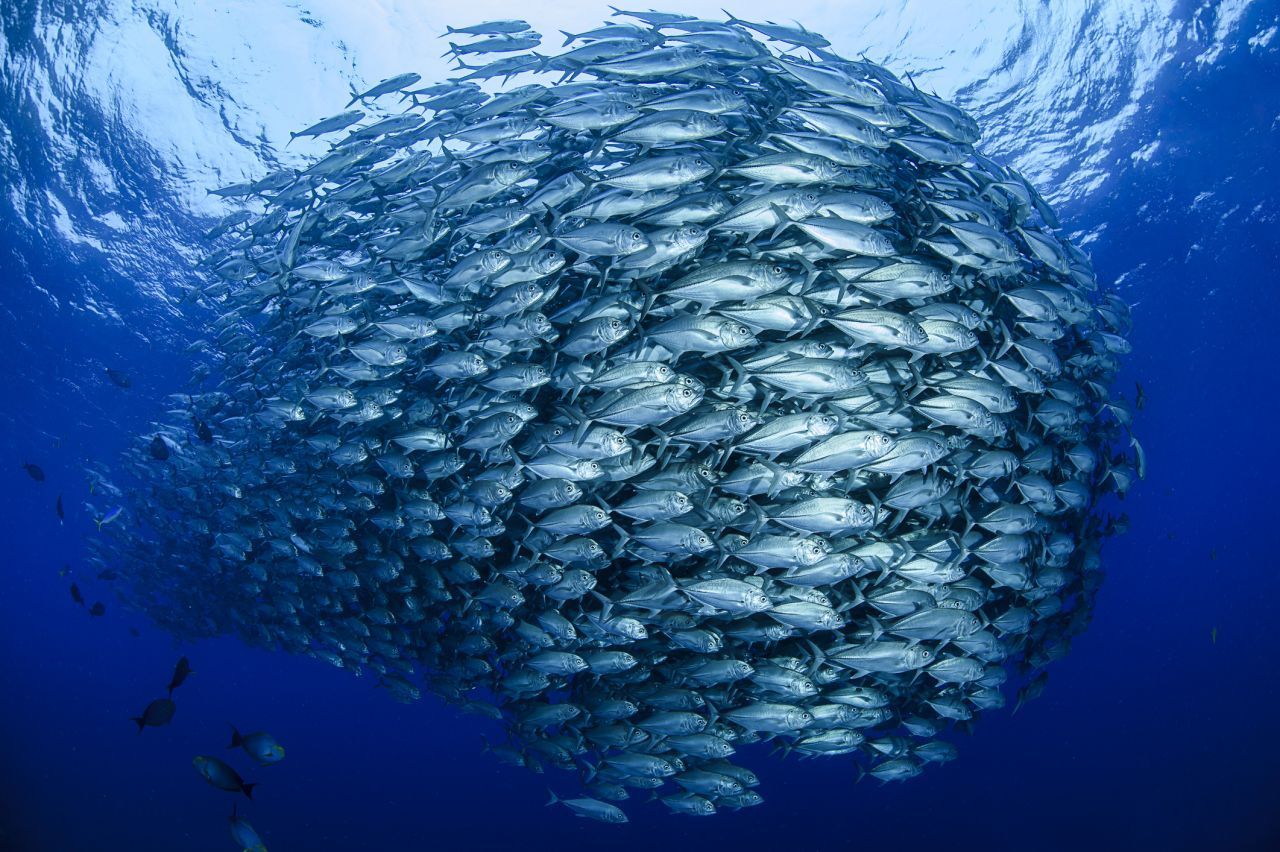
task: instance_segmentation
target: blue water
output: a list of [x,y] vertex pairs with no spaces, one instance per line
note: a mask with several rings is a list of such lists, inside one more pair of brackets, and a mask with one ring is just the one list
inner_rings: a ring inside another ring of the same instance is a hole
[[[228,850],[230,797],[206,786],[190,767],[195,753],[223,754],[229,723],[274,733],[288,749],[283,764],[244,773],[262,786],[241,806],[272,850],[534,849],[1019,849],[1280,849],[1280,741],[1275,733],[1280,687],[1274,624],[1280,581],[1275,544],[1275,330],[1280,327],[1280,162],[1280,41],[1264,35],[1280,23],[1276,4],[1173,4],[1170,56],[1105,143],[1072,134],[1115,105],[1084,66],[1058,69],[1084,104],[1057,129],[1068,142],[1047,150],[1044,173],[1071,174],[1074,157],[1101,166],[1105,180],[1059,201],[1063,221],[1085,241],[1101,281],[1115,282],[1134,309],[1133,348],[1116,388],[1128,395],[1140,380],[1149,400],[1135,423],[1149,458],[1148,478],[1110,511],[1127,513],[1131,529],[1103,550],[1107,576],[1090,628],[1053,667],[1045,696],[1019,710],[984,713],[957,760],[904,784],[859,783],[841,759],[797,761],[748,754],[746,764],[763,772],[765,806],[704,820],[670,816],[658,805],[630,807],[627,827],[597,825],[545,807],[547,780],[480,753],[489,724],[425,700],[401,706],[371,684],[314,661],[250,649],[226,638],[184,647],[121,608],[110,588],[82,564],[84,539],[93,534],[84,469],[89,462],[109,465],[187,380],[202,317],[180,302],[182,246],[195,246],[205,206],[186,206],[173,187],[183,176],[147,143],[145,125],[77,100],[64,75],[58,104],[35,96],[35,79],[18,59],[74,49],[80,30],[47,26],[69,10],[4,3],[5,68],[0,95],[5,201],[0,209],[0,356],[4,377],[0,417],[0,535],[7,545],[0,594],[0,848],[21,850]],[[161,694],[181,653],[197,671],[179,691],[174,724],[138,735],[128,719]],[[977,87],[967,92],[985,123],[1010,119],[1000,146],[1016,155],[1018,124]],[[168,4],[104,5],[79,12],[151,19]],[[82,224],[109,209],[124,217],[125,231],[95,232]],[[71,580],[108,612],[92,619],[69,598]],[[1076,33],[1035,31],[1040,17],[1026,9],[1026,38],[1053,41]],[[129,372],[133,387],[121,390],[102,377],[105,365]],[[1216,24],[1230,16],[1234,24],[1206,59]],[[40,463],[48,481],[34,483],[18,465]],[[60,228],[48,192],[58,198],[71,224]],[[68,513],[61,525],[53,509],[60,493]],[[181,32],[180,13],[159,29]]]

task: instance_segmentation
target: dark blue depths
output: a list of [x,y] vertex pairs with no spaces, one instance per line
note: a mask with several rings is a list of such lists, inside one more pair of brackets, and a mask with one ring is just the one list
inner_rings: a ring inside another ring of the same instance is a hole
[[[249,649],[227,638],[182,648],[119,609],[107,585],[77,566],[81,538],[94,528],[79,508],[84,460],[111,460],[186,380],[180,342],[151,334],[86,337],[76,317],[47,310],[39,297],[16,286],[22,269],[49,285],[107,272],[69,264],[19,232],[0,232],[4,373],[0,537],[6,544],[0,612],[0,848],[22,850],[225,850],[233,848],[226,825],[234,797],[205,786],[190,765],[196,753],[223,756],[259,788],[241,807],[273,850],[394,850],[467,848],[934,849],[1280,849],[1280,749],[1274,727],[1280,679],[1275,663],[1275,601],[1280,594],[1275,517],[1276,330],[1280,325],[1276,272],[1280,267],[1280,66],[1276,53],[1238,49],[1210,69],[1171,62],[1129,132],[1162,140],[1159,156],[1149,163],[1117,162],[1106,186],[1061,214],[1081,232],[1100,231],[1088,247],[1101,280],[1116,281],[1134,308],[1135,325],[1121,389],[1141,380],[1148,400],[1136,423],[1149,458],[1149,478],[1110,511],[1129,514],[1130,531],[1104,547],[1107,578],[1090,628],[1052,668],[1046,695],[1012,715],[1009,708],[984,715],[972,736],[956,735],[962,758],[902,785],[859,784],[841,759],[781,762],[761,752],[744,760],[763,774],[766,806],[706,820],[669,816],[661,806],[632,807],[627,827],[596,825],[543,806],[546,785],[567,782],[503,766],[480,750],[488,725],[427,700],[406,707],[364,681],[308,660]],[[174,724],[137,734],[129,719],[163,693],[174,663],[185,652],[196,672],[177,693]],[[265,769],[228,750],[228,724],[276,733],[289,752],[285,762]],[[118,389],[85,366],[106,362],[130,371],[133,387]],[[67,594],[72,579],[107,615],[92,619]],[[34,483],[18,465],[25,460],[42,464],[48,480]],[[59,492],[68,507],[64,525],[53,510]],[[1255,7],[1248,16],[1263,21],[1275,11]]]

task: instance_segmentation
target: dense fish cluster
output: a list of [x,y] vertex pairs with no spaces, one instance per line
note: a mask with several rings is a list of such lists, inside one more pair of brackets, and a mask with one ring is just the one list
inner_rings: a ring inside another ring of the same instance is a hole
[[207,284],[194,297],[218,314],[204,348],[213,357],[196,390],[178,397],[171,422],[140,440],[133,465],[144,478],[125,523],[104,530],[104,554],[127,580],[131,603],[182,638],[227,633],[375,676],[396,698],[417,699],[420,687],[503,722],[510,741],[490,748],[516,764],[579,771],[586,792],[564,803],[582,816],[621,822],[628,790],[651,789],[675,812],[701,815],[760,803],[755,776],[729,760],[744,745],[766,742],[803,756],[852,754],[860,769],[881,780],[905,779],[956,753],[939,732],[1006,702],[1002,687],[1011,671],[1032,691],[1087,624],[1100,578],[1099,544],[1112,527],[1094,508],[1104,490],[1125,491],[1142,467],[1127,404],[1108,395],[1130,323],[1126,304],[1099,289],[1086,256],[1062,236],[1052,211],[1022,176],[977,154],[978,127],[967,114],[869,62],[840,58],[818,34],[795,26],[625,11],[549,56],[524,22],[500,21],[450,31],[459,76],[434,86],[409,73],[354,94],[350,109],[297,135],[344,134],[309,165],[218,190],[246,205],[214,229]]

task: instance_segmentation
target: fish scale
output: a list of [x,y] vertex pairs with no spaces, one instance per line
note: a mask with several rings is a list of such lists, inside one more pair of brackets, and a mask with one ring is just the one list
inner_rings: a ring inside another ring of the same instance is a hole
[[[210,233],[209,284],[195,298],[220,319],[211,346],[221,357],[182,419],[145,435],[123,464],[140,482],[123,523],[105,526],[96,546],[118,570],[124,596],[180,639],[228,633],[372,675],[396,700],[415,701],[424,687],[443,700],[503,721],[517,762],[582,770],[591,794],[650,788],[672,811],[701,814],[761,804],[756,777],[727,759],[757,742],[856,761],[881,780],[902,780],[954,755],[940,734],[1001,702],[1004,673],[1043,668],[1084,628],[1100,582],[1100,546],[1113,527],[1094,508],[1102,492],[1127,490],[1146,467],[1124,405],[1106,392],[1127,348],[1128,306],[1099,286],[1086,258],[1023,176],[976,153],[977,125],[968,115],[865,60],[846,60],[805,27],[616,10],[631,22],[570,36],[560,55],[534,56],[541,37],[520,20],[449,29],[461,79],[411,90],[421,78],[408,72],[351,95],[362,105],[293,134],[336,139],[322,159],[219,194],[259,193],[265,210],[245,209]],[[587,796],[561,800],[577,816],[623,823],[618,806]],[[545,82],[486,93],[476,83],[529,71]],[[219,440],[186,440],[192,418]]]

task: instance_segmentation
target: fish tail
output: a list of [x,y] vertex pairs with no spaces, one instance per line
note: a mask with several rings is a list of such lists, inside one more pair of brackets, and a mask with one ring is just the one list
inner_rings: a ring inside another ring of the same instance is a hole
[[228,748],[234,748],[239,747],[244,744],[244,740],[234,725],[227,723],[231,729],[231,740]]
[[252,791],[257,785],[257,783],[241,783],[241,790],[248,799],[252,800]]
[[138,734],[141,734],[145,726],[145,722],[143,717],[131,717],[131,721],[135,722],[138,727]]

